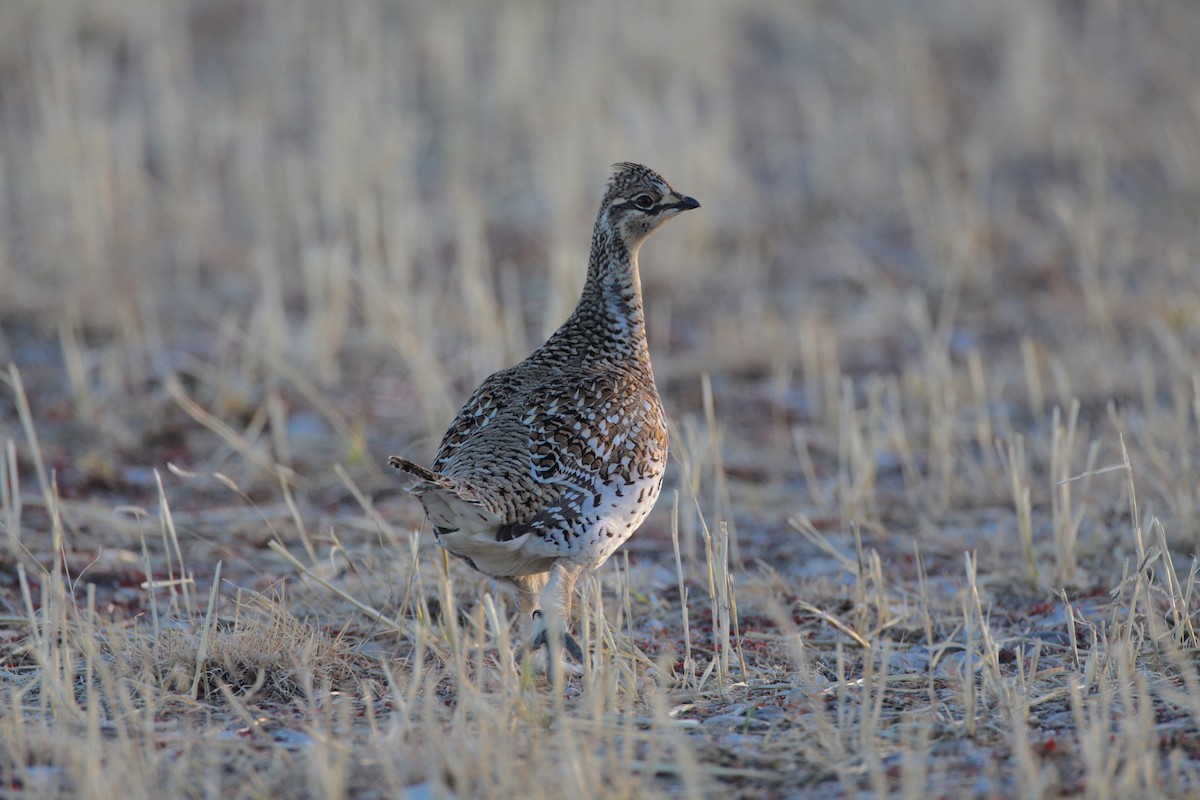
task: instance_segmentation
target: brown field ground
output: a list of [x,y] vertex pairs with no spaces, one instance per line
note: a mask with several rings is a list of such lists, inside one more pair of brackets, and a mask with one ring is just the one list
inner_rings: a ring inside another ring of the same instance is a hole
[[[0,15],[0,797],[446,798],[1150,797],[1200,792],[1200,208],[1200,3],[1159,0],[691,1],[584,3],[4,0]],[[589,663],[557,684],[512,664],[512,598],[437,551],[387,454],[427,459],[464,396],[485,374],[520,359],[568,314],[582,283],[592,218],[611,162],[646,162],[703,203],[641,251],[655,373],[672,421],[672,462],[662,501],[638,534],[580,590],[578,619]]]

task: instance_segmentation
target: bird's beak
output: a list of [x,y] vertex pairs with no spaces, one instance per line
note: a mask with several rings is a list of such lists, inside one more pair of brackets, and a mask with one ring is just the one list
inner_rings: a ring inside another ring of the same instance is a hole
[[688,210],[698,208],[700,207],[700,202],[689,196],[685,196],[672,206],[680,211]]

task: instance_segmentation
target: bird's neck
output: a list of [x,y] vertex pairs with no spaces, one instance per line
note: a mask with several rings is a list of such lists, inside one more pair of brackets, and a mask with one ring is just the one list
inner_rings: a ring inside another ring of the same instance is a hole
[[543,349],[573,361],[613,361],[649,371],[650,365],[636,247],[630,248],[612,231],[598,222],[593,237],[587,279],[578,304],[571,316],[547,342]]

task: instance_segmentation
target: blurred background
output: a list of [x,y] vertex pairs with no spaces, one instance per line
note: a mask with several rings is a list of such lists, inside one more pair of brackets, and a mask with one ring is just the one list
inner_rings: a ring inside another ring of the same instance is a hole
[[[1188,2],[989,0],[659,2],[313,2],[236,0],[44,2],[13,0],[0,6],[0,361],[19,367],[46,459],[64,496],[101,504],[154,498],[152,467],[224,472],[256,499],[278,491],[277,465],[332,507],[346,498],[330,468],[340,462],[370,491],[390,492],[403,483],[380,467],[390,451],[427,459],[464,396],[488,373],[522,358],[569,314],[582,284],[593,216],[612,162],[643,161],[703,204],[646,245],[641,261],[655,368],[675,425],[676,478],[721,517],[771,533],[792,510],[913,530],[961,509],[1013,505],[1012,456],[1022,438],[1034,505],[1050,500],[1058,425],[1072,427],[1064,471],[1121,461],[1117,430],[1126,434],[1155,512],[1179,521],[1170,535],[1190,543],[1197,498],[1195,412],[1200,322],[1200,7]],[[0,394],[3,436],[24,442],[13,392]],[[1128,504],[1115,477],[1112,501],[1087,514],[1082,530]],[[419,522],[413,503],[397,499],[397,512]]]
[[[426,797],[674,796],[1169,796],[1200,786],[1195,617],[1200,490],[1200,3],[1195,0],[511,0],[0,0],[0,785],[45,796]],[[481,378],[522,358],[569,314],[583,285],[592,223],[612,163],[642,161],[702,204],[649,241],[640,253],[652,358],[671,426],[671,463],[659,507],[607,565],[581,584],[580,640],[596,644],[582,697],[548,693],[494,659],[510,646],[494,583],[456,562],[448,572],[388,454],[430,460],[448,422]]]

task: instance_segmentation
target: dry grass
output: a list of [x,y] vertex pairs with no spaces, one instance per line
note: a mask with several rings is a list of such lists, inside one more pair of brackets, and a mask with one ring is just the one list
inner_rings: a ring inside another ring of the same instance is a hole
[[[0,437],[0,795],[28,797],[748,797],[1179,796],[1200,794],[1200,561],[1200,61],[1200,7],[1184,2],[695,2],[582,4],[13,1],[0,7]],[[643,257],[652,352],[673,427],[669,491],[641,532],[581,592],[579,627],[591,655],[584,674],[556,687],[512,665],[508,600],[419,537],[420,510],[381,464],[389,451],[428,456],[461,398],[485,374],[522,356],[567,314],[582,281],[589,226],[607,163],[644,160],[705,205],[648,245]]]

